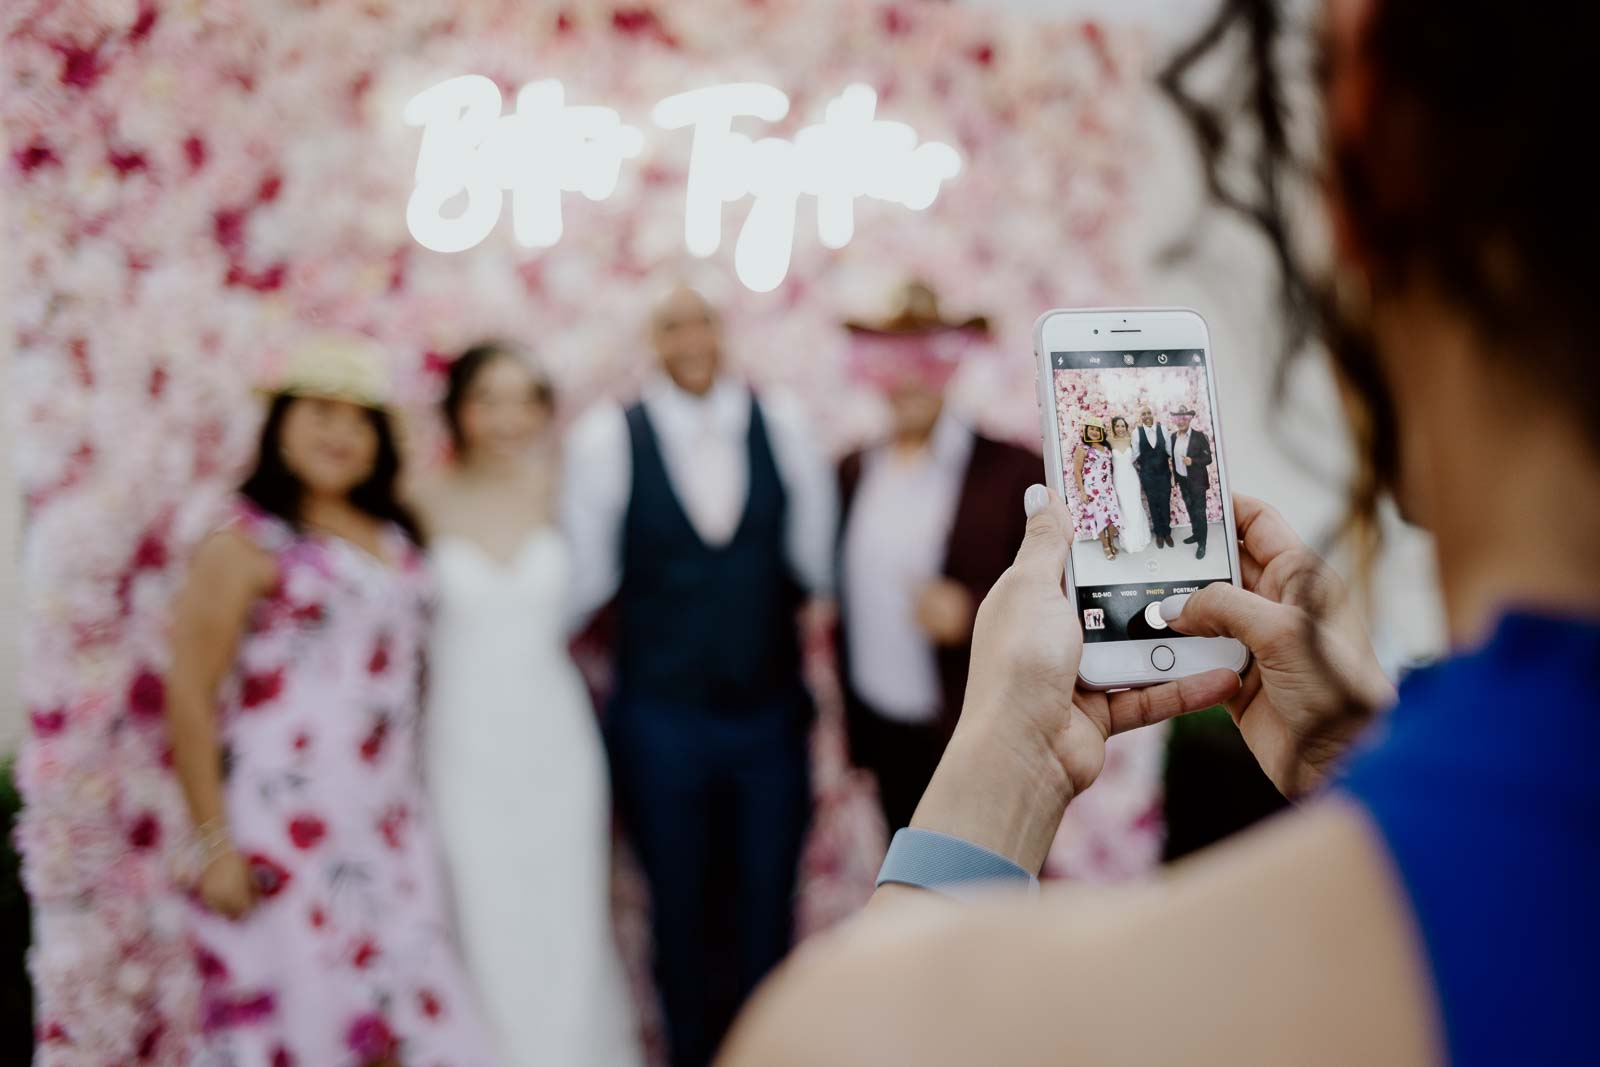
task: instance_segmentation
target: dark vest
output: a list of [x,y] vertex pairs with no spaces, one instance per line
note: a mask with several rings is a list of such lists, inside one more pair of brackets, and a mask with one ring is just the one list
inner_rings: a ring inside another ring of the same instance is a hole
[[709,547],[699,536],[671,486],[658,441],[643,404],[626,411],[632,461],[632,489],[624,524],[623,575],[620,591],[619,683],[622,694],[737,712],[802,692],[796,613],[801,597],[785,552],[787,500],[767,436],[759,404],[752,400],[748,438],[748,500],[733,539],[723,547]]
[[[1140,469],[1141,477],[1147,472],[1153,477],[1165,467],[1169,448],[1167,434],[1158,422],[1152,429],[1156,430],[1157,447],[1143,454],[1160,458],[1157,467]],[[1146,429],[1141,422],[1132,428],[1132,432],[1135,438],[1141,438]],[[1140,448],[1144,448],[1143,441],[1136,440],[1135,444]]]

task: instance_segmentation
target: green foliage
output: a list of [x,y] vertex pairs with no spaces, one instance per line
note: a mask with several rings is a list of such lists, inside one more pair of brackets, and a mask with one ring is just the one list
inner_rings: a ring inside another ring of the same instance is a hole
[[30,934],[30,917],[28,901],[21,879],[21,859],[14,844],[13,833],[23,804],[13,778],[13,764],[8,760],[0,764],[0,1064],[24,1064],[31,1062],[33,1045],[32,998],[26,963]]

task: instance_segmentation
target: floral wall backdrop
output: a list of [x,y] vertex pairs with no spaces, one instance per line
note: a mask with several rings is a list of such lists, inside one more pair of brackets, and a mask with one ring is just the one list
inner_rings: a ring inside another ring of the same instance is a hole
[[[1000,433],[1036,441],[1029,328],[1041,308],[1136,298],[1126,245],[1130,171],[1138,148],[1139,39],[1089,22],[1018,20],[936,4],[758,0],[538,4],[509,0],[324,2],[13,0],[3,12],[4,241],[15,349],[5,395],[18,428],[16,462],[26,503],[24,693],[30,729],[19,769],[29,805],[20,834],[36,909],[40,1064],[180,1064],[194,1023],[194,978],[173,905],[185,834],[162,722],[166,611],[185,557],[248,456],[260,415],[248,389],[308,329],[359,329],[385,342],[404,405],[418,413],[436,396],[445,355],[486,334],[523,340],[547,362],[572,411],[598,395],[627,392],[644,368],[643,321],[655,279],[680,267],[688,132],[652,130],[649,107],[671,93],[723,81],[764,81],[791,94],[791,116],[770,129],[788,134],[852,81],[876,88],[880,113],[959,148],[966,168],[926,213],[862,201],[854,244],[837,253],[821,248],[804,201],[791,274],[778,290],[757,297],[732,284],[731,238],[748,202],[727,208],[725,246],[708,269],[727,280],[729,348],[754,379],[808,399],[830,444],[840,448],[873,429],[878,409],[844,382],[842,318],[869,313],[912,271],[932,281],[955,311],[988,313],[1000,326],[993,353],[971,360],[958,385],[963,405]],[[486,73],[507,93],[535,78],[561,78],[570,102],[607,104],[648,135],[610,201],[565,197],[566,237],[543,253],[517,248],[505,223],[475,250],[447,256],[420,249],[404,228],[419,134],[400,120],[406,100],[447,75]],[[1157,858],[1159,737],[1133,737],[1115,751],[1103,784],[1074,805],[1050,865],[1057,874],[1112,878],[1147,868]],[[842,766],[835,708],[828,706],[817,735],[819,806],[800,907],[806,930],[828,924],[863,900],[882,840],[862,783]],[[631,891],[624,889],[623,930],[640,929]],[[419,417],[414,438],[424,450],[437,431]]]

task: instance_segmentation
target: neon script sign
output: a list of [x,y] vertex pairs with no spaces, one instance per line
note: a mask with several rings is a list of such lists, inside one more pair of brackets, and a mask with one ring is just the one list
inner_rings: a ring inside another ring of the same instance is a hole
[[[934,202],[943,183],[959,174],[962,160],[954,148],[940,142],[921,142],[911,126],[876,118],[877,95],[868,85],[851,85],[827,105],[821,121],[798,130],[793,140],[773,137],[754,139],[731,129],[735,119],[747,117],[774,123],[789,114],[789,97],[771,86],[741,82],[695,90],[664,98],[652,111],[653,122],[664,130],[692,130],[685,204],[685,242],[692,255],[708,257],[721,248],[723,204],[753,198],[735,245],[735,270],[743,285],[762,293],[778,287],[790,268],[800,196],[815,197],[818,238],[826,248],[843,248],[855,234],[854,204],[862,196],[922,211]],[[486,77],[470,75],[447,80],[415,96],[404,109],[405,122],[423,128],[414,188],[406,208],[407,227],[420,245],[439,252],[461,252],[484,241],[500,221],[506,192],[511,194],[513,235],[523,247],[552,247],[563,234],[562,195],[577,192],[597,202],[615,193],[624,162],[642,154],[645,136],[608,107],[568,105],[560,81],[535,81],[518,91],[515,111],[503,115],[500,90]],[[447,203],[465,201],[458,213],[445,215]]]

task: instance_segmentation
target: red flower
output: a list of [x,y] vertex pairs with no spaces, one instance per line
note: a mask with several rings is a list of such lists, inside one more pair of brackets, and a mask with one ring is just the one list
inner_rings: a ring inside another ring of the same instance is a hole
[[310,747],[311,741],[310,735],[304,732],[300,732],[295,737],[293,743],[293,747],[296,752],[304,752]]
[[291,874],[287,869],[270,858],[261,853],[248,853],[245,858],[250,870],[253,883],[257,891],[263,899],[271,899],[283,891],[291,880]]
[[613,29],[622,35],[641,38],[647,38],[669,47],[676,47],[677,41],[665,27],[654,9],[648,6],[619,7],[614,10],[612,16]]
[[258,203],[269,203],[275,200],[281,191],[283,180],[280,174],[270,172],[259,184],[256,195]]
[[346,1035],[347,1047],[365,1061],[377,1060],[392,1056],[397,1051],[397,1039],[381,1013],[371,1012],[358,1017],[351,1022]]
[[30,720],[35,735],[40,738],[54,736],[62,732],[65,727],[67,716],[66,709],[58,707],[47,711],[34,711],[30,713]]
[[202,979],[208,981],[218,981],[227,980],[229,973],[227,967],[220,958],[203,946],[197,946],[195,952],[197,968]]
[[133,173],[145,171],[148,169],[148,162],[144,154],[136,150],[122,151],[113,149],[108,152],[107,162],[116,172],[119,178],[124,178]]
[[312,813],[302,813],[291,819],[288,825],[288,834],[295,847],[305,851],[316,846],[326,836],[327,828],[323,819]]
[[14,166],[25,175],[43,166],[60,166],[61,161],[48,143],[41,140],[34,140],[26,146],[17,150],[13,155]]
[[995,50],[992,43],[987,42],[974,46],[968,53],[969,57],[976,63],[981,66],[987,67],[992,65],[995,55]]
[[245,1025],[261,1022],[275,1012],[275,997],[269,992],[261,992],[254,995],[235,998],[213,998],[204,1006],[202,1028],[208,1032],[223,1028]]
[[420,1009],[424,1016],[431,1020],[437,1020],[443,1013],[442,1003],[436,993],[429,989],[423,989],[418,992],[418,1001]]
[[244,239],[244,229],[247,218],[246,212],[239,209],[219,209],[213,213],[213,235],[218,245],[230,251],[236,251],[242,246]]
[[322,604],[313,602],[295,607],[292,612],[293,618],[299,623],[313,625],[321,623],[324,617]]
[[367,668],[369,674],[376,675],[383,673],[388,667],[390,660],[389,648],[391,640],[389,635],[386,633],[381,635],[368,661]]
[[138,15],[134,24],[130,27],[129,36],[132,40],[142,40],[150,34],[154,27],[159,14],[151,0],[141,0],[138,9]]
[[882,22],[885,32],[891,36],[899,36],[909,32],[912,28],[912,22],[909,16],[895,5],[884,8],[882,15]]
[[404,844],[404,828],[409,815],[408,809],[402,804],[394,804],[387,809],[380,820],[379,825],[380,834],[391,849],[400,850]]
[[62,66],[59,76],[61,82],[66,85],[82,89],[90,88],[104,74],[106,67],[102,64],[98,51],[98,45],[92,48],[84,48],[71,44],[55,44],[54,49],[62,58]]
[[241,688],[241,706],[246,709],[252,709],[276,699],[281,693],[284,680],[284,670],[280,667],[269,673],[245,675]]
[[357,969],[366,969],[375,961],[380,953],[378,946],[369,938],[363,938],[356,948],[352,958],[353,962]]
[[207,148],[206,143],[199,135],[191,135],[185,139],[183,146],[185,157],[192,171],[200,169],[207,160]]
[[166,566],[168,559],[167,549],[161,539],[154,534],[147,534],[141,541],[136,550],[133,562],[135,569],[159,569]]
[[321,929],[326,925],[327,919],[326,912],[320,905],[316,905],[310,910],[309,920],[313,928],[317,929]]
[[165,700],[164,681],[160,675],[147,668],[138,673],[130,686],[128,696],[128,705],[130,713],[137,717],[146,718],[157,718],[163,713]]
[[166,1029],[165,1024],[158,1021],[149,1027],[142,1036],[137,1047],[135,1057],[138,1062],[147,1062],[153,1059]]
[[387,717],[380,717],[360,746],[360,754],[363,760],[370,763],[376,761],[381,754],[387,737],[389,726]]
[[145,850],[155,847],[160,840],[161,832],[160,824],[152,812],[144,812],[129,827],[128,838],[129,846],[136,850]]
[[295,1058],[287,1049],[280,1045],[274,1051],[270,1062],[272,1067],[295,1067]]

